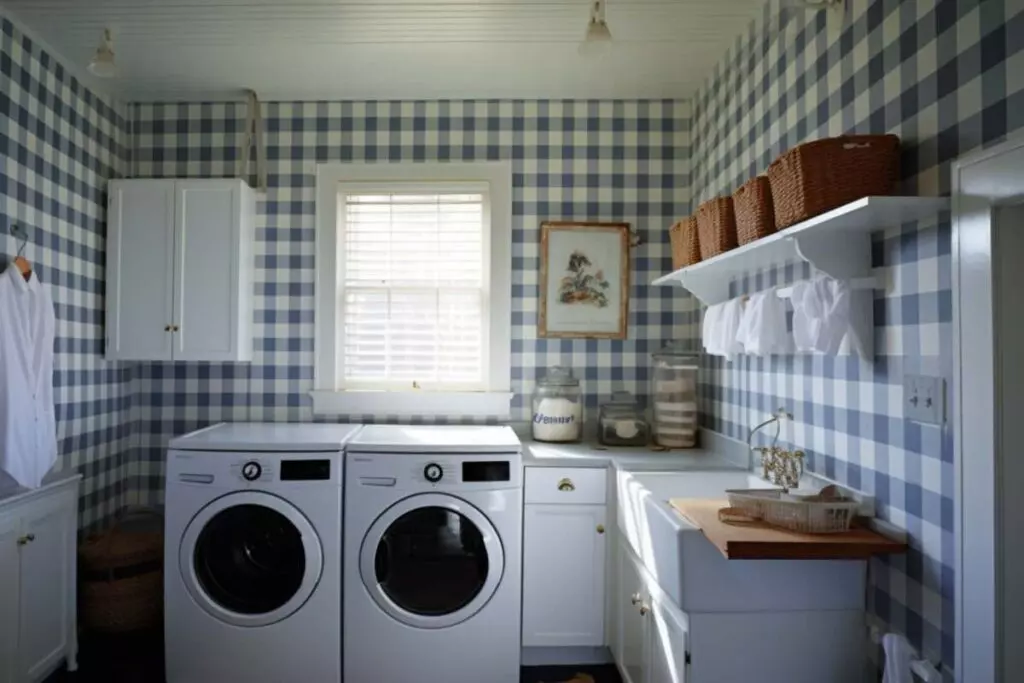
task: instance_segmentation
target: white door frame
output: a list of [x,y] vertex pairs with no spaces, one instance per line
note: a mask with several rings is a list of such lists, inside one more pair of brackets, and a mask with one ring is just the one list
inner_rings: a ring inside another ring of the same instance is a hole
[[952,164],[953,215],[952,220],[953,362],[952,414],[954,435],[956,618],[955,631],[957,680],[966,683],[1009,681],[1016,672],[1009,666],[1020,663],[1020,648],[1005,647],[1021,619],[1006,607],[1008,598],[1018,602],[1024,578],[1007,568],[1019,568],[1024,557],[1024,543],[1006,542],[1024,520],[1024,458],[1012,457],[1015,443],[1007,439],[1024,414],[1024,357],[1018,344],[1024,337],[1024,321],[1019,313],[1024,297],[1024,267],[1019,255],[1024,253],[1024,222],[1019,230],[999,230],[997,220],[1004,208],[1024,202],[1024,137],[1018,137],[998,146],[967,155]]

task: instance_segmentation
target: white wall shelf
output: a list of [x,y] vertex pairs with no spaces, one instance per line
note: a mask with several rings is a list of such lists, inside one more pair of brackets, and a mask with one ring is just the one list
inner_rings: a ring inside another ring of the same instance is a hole
[[815,269],[836,279],[866,278],[872,276],[870,233],[909,222],[928,218],[949,207],[949,199],[942,197],[918,197],[874,196],[860,199],[754,242],[656,279],[652,284],[661,285],[677,283],[694,294],[705,305],[720,303],[728,299],[730,281],[743,274],[792,262],[808,261]]

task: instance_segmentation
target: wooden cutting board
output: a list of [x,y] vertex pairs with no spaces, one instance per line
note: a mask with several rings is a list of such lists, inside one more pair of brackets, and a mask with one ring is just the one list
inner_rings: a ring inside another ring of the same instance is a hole
[[892,540],[869,529],[855,528],[847,532],[834,534],[809,534],[793,532],[773,527],[759,521],[740,525],[722,523],[718,517],[718,510],[728,506],[728,500],[704,499],[670,499],[671,506],[693,524],[729,559],[867,559],[874,555],[906,552],[906,544]]

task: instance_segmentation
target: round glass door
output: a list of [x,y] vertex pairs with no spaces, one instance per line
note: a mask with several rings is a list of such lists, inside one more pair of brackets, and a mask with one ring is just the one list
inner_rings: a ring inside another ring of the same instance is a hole
[[304,516],[295,508],[280,498],[264,493],[247,491],[228,495],[211,502],[199,512],[186,529],[179,553],[180,571],[187,587],[200,606],[213,615],[229,623],[244,626],[266,625],[284,619],[302,606],[315,589],[322,570],[322,551],[314,530]]
[[379,606],[396,619],[410,625],[426,628],[439,628],[452,625],[468,619],[486,604],[500,583],[504,568],[504,559],[500,540],[492,525],[478,509],[452,496],[436,494],[424,494],[408,498],[391,507],[376,520],[363,542],[360,559],[363,582]]

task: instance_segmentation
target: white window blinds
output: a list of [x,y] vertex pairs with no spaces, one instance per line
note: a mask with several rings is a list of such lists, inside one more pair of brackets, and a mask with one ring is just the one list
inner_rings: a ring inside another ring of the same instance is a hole
[[419,188],[414,191],[343,191],[339,226],[343,239],[339,240],[341,269],[339,383],[341,389],[486,391],[488,310],[487,233],[489,225],[487,194],[478,188],[457,188],[426,192]]

